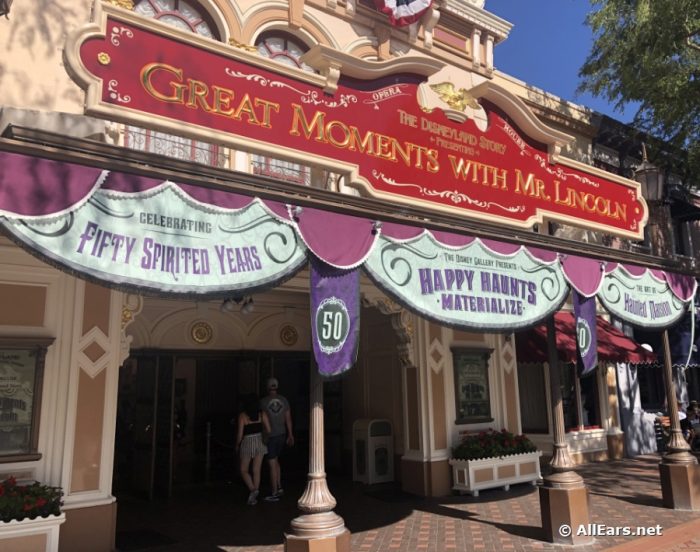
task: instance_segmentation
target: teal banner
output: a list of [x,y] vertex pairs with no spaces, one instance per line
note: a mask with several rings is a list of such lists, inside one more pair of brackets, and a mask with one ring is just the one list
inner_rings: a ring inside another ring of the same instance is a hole
[[630,275],[623,267],[619,266],[605,276],[598,296],[604,306],[611,314],[632,325],[645,329],[661,329],[669,327],[679,321],[687,310],[688,303],[683,301],[674,294],[667,282],[654,276],[652,272],[647,270],[640,276]]
[[557,262],[547,263],[534,257],[522,247],[514,253],[502,254],[491,250],[478,239],[463,248],[448,247],[439,243],[425,232],[418,238],[402,242],[394,241],[382,236],[364,265],[372,279],[383,289],[406,307],[425,317],[453,327],[486,331],[514,330],[532,326],[555,312],[565,300],[569,289]]
[[299,241],[293,228],[273,215],[260,200],[254,199],[239,209],[225,209],[198,202],[172,183],[165,183],[151,190],[134,193],[99,190],[82,206],[66,214],[31,220],[4,220],[4,225],[17,239],[50,260],[72,270],[112,284],[149,289],[166,294],[227,294],[269,287],[291,276],[307,262],[306,249]]

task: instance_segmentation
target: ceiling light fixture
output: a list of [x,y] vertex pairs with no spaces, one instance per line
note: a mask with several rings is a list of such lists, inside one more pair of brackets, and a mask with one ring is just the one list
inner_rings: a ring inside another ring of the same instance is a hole
[[232,313],[239,309],[242,314],[248,314],[254,311],[253,298],[250,296],[235,296],[237,297],[228,298],[223,301],[220,307],[220,311],[226,313]]

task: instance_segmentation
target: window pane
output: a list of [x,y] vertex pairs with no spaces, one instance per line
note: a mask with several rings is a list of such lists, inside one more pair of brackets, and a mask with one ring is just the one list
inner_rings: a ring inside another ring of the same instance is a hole
[[196,34],[210,38],[214,39],[213,33],[212,32],[208,25],[204,22],[201,22],[195,26],[195,30]]
[[183,30],[191,31],[190,27],[184,20],[179,17],[172,15],[163,15],[157,19],[162,22]]
[[175,8],[175,1],[177,0],[155,0],[155,2],[154,2],[157,7],[159,11],[173,11]]
[[0,350],[0,454],[4,455],[13,454],[25,454],[31,452],[32,418],[37,350]]
[[488,363],[490,352],[466,350],[454,350],[454,373],[456,400],[456,411],[458,423],[472,423],[491,420]]
[[279,53],[285,51],[285,40],[281,38],[277,37],[269,37],[265,42],[269,51],[273,53]]
[[137,4],[134,8],[134,12],[135,12],[146,17],[155,17],[156,12],[152,5],[148,1],[144,1]]

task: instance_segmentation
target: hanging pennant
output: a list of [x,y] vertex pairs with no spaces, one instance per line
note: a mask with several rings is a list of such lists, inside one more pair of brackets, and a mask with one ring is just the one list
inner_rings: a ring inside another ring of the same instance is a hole
[[418,20],[423,14],[432,4],[432,0],[375,0],[375,4],[378,10],[388,15],[390,23],[395,26],[406,26]]
[[359,284],[359,273],[358,269],[348,270],[341,270],[312,257],[310,275],[311,317],[312,338],[315,357],[320,375],[329,377],[338,375],[350,369],[356,361],[359,342],[359,313],[360,307]]
[[580,294],[576,289],[572,289],[574,313],[576,324],[577,362],[580,376],[585,376],[594,372],[598,362],[597,353],[597,330],[596,301],[595,296],[589,297]]

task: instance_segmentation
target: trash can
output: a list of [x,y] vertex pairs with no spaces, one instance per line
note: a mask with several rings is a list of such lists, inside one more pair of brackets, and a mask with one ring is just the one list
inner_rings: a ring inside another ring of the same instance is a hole
[[394,481],[394,463],[393,434],[391,422],[385,419],[357,419],[353,425],[353,480],[370,484]]

